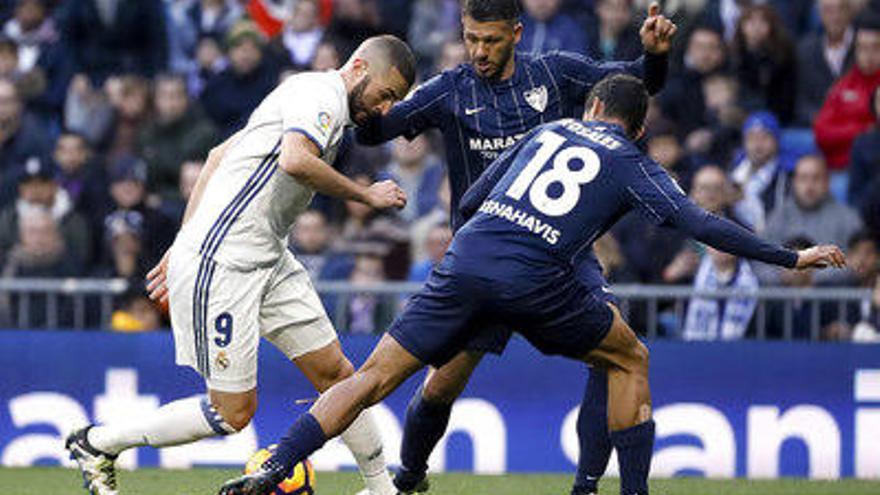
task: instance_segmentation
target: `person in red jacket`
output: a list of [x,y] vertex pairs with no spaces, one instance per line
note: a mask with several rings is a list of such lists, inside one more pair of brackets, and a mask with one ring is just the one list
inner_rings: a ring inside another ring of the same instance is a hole
[[837,172],[847,169],[850,159],[850,149],[856,136],[865,131],[875,120],[870,108],[871,95],[876,87],[880,86],[880,12],[867,12],[858,22],[856,38],[855,65],[832,86],[814,123],[814,128],[817,144],[824,154],[831,172]]

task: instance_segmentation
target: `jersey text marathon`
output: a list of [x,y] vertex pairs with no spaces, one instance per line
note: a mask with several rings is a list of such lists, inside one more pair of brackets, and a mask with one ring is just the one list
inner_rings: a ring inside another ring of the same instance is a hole
[[485,200],[480,207],[478,211],[501,218],[525,228],[535,234],[540,236],[551,245],[555,245],[558,241],[561,234],[559,230],[528,213],[505,204],[492,200]]

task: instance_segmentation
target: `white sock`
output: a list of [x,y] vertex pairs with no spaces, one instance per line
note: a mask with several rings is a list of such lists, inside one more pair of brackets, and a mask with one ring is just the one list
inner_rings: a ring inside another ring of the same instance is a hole
[[367,409],[361,413],[355,421],[340,436],[343,441],[354,456],[365,484],[372,495],[396,495],[397,491],[393,484],[385,462],[382,439],[372,415],[371,410]]
[[196,396],[168,403],[144,417],[137,418],[129,422],[96,426],[88,431],[88,441],[94,448],[114,456],[129,448],[142,446],[165,447],[190,443],[204,438],[235,433],[234,429],[226,423],[211,404],[206,396]]

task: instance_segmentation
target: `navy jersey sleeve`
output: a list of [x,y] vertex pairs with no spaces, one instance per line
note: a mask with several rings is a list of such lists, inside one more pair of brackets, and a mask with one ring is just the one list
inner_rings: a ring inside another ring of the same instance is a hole
[[547,59],[552,66],[552,71],[561,78],[568,88],[568,93],[576,100],[583,100],[592,86],[607,76],[618,73],[626,73],[642,79],[649,94],[653,95],[660,91],[665,84],[667,75],[668,59],[667,55],[656,55],[647,53],[633,61],[609,61],[601,62],[580,54],[568,52],[557,52]]
[[402,135],[410,139],[430,128],[440,126],[440,122],[449,99],[452,86],[450,78],[446,73],[441,73],[422,84],[417,88],[407,98],[393,106],[387,115],[371,119],[367,124],[357,127],[356,136],[358,143],[366,145],[374,145],[383,143]]
[[629,198],[630,204],[648,218],[658,224],[671,226],[691,237],[712,247],[735,255],[790,268],[794,267],[797,261],[797,253],[761,239],[735,223],[705,211],[690,200],[660,165],[646,158],[642,158],[635,164],[628,164],[622,193]]

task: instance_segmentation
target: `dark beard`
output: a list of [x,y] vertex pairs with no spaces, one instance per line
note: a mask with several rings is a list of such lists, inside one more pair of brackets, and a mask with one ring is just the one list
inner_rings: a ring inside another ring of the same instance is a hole
[[369,117],[369,113],[363,103],[363,94],[367,85],[370,83],[370,77],[368,74],[364,79],[353,88],[349,94],[348,99],[350,119],[359,124],[356,120],[355,117],[358,113],[363,112]]

